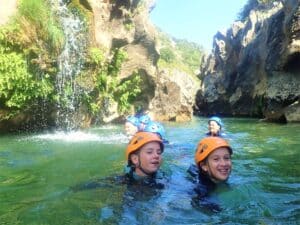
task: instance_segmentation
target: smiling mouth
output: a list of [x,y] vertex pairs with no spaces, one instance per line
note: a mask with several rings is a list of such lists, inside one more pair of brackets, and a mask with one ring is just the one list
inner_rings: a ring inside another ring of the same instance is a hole
[[219,173],[223,175],[228,175],[229,174],[229,170],[227,169],[223,170],[219,170]]

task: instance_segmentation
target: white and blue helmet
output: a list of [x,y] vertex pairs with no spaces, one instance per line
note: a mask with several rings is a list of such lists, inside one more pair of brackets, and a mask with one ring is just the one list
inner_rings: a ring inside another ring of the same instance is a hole
[[139,118],[139,123],[145,124],[149,124],[147,123],[151,122],[151,119],[149,115],[145,114],[143,116],[142,114]]
[[162,124],[158,122],[154,121],[152,121],[148,123],[144,129],[145,132],[149,132],[156,133],[160,136],[162,140],[166,140],[165,134],[165,130]]
[[210,117],[208,121],[208,122],[213,121],[214,121],[222,128],[223,127],[223,123],[221,119],[219,117],[215,116],[211,117]]
[[126,117],[126,121],[131,123],[132,124],[137,127],[139,127],[140,123],[138,118],[132,115]]

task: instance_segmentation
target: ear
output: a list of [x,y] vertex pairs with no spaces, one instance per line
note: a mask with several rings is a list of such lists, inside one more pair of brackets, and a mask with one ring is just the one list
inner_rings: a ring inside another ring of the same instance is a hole
[[202,170],[206,172],[208,171],[208,167],[206,163],[204,162],[200,162],[200,164],[199,165]]
[[138,166],[139,162],[139,158],[137,154],[133,153],[130,155],[130,159],[132,163],[136,166]]

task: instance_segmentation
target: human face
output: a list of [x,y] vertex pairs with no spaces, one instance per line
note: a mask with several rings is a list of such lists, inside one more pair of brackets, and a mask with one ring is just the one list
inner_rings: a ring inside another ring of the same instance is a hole
[[209,133],[214,136],[218,135],[218,132],[219,134],[221,128],[216,121],[211,120],[210,122],[209,120],[208,127]]
[[227,180],[231,172],[232,167],[231,156],[228,148],[224,147],[222,147],[215,150],[211,153],[209,154],[205,162],[200,163],[201,168],[207,173],[212,181],[216,183],[219,183]]
[[161,165],[162,161],[162,150],[160,144],[157,142],[150,142],[141,147],[137,154],[132,154],[131,156],[131,160],[133,164],[134,164],[136,169],[135,170],[136,174],[140,176],[146,176],[153,173],[157,172]]
[[127,136],[132,137],[138,130],[138,128],[136,126],[129,122],[125,122],[125,132]]

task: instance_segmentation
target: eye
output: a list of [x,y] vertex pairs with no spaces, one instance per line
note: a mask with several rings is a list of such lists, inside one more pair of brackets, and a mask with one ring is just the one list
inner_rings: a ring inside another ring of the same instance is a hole
[[146,153],[148,154],[152,154],[153,152],[153,150],[151,149],[147,149]]
[[231,160],[231,158],[228,154],[228,156],[224,156],[224,160]]

